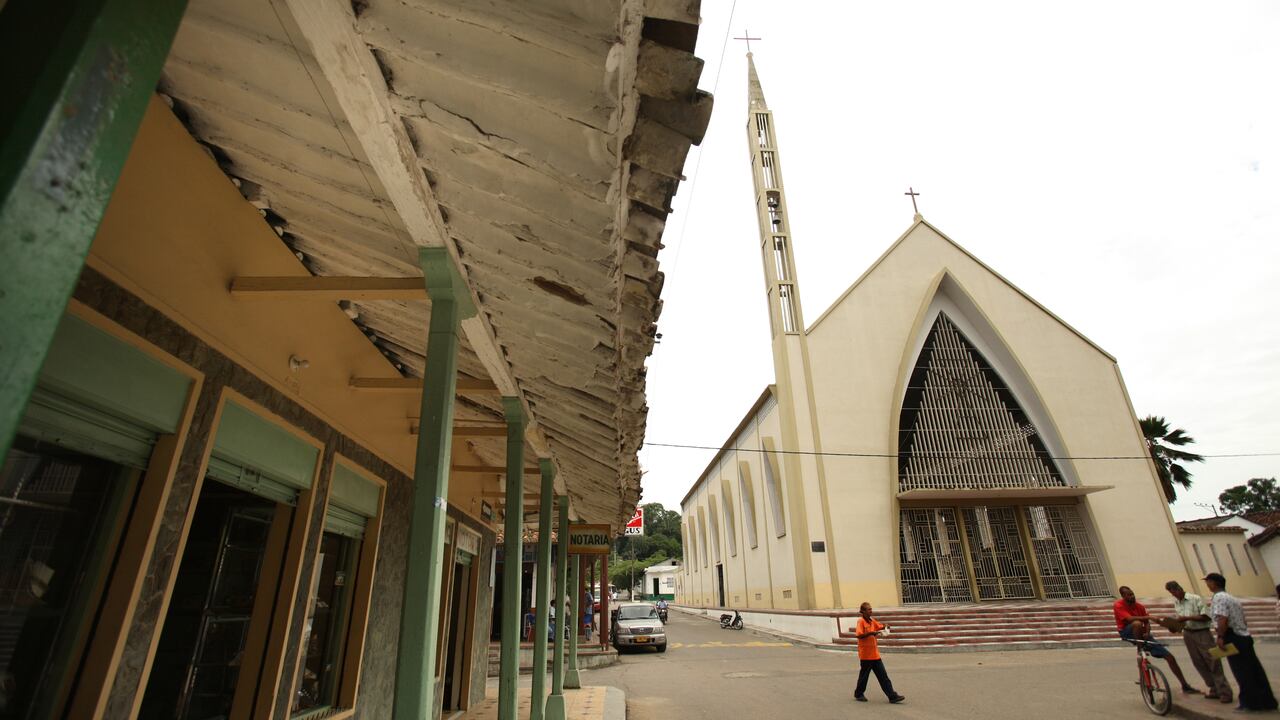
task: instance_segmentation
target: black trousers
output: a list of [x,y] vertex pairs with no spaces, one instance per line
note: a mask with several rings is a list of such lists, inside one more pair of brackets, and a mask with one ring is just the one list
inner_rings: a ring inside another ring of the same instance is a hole
[[1239,687],[1238,696],[1240,707],[1253,710],[1277,710],[1277,701],[1272,691],[1267,675],[1256,654],[1253,637],[1237,635],[1229,630],[1224,637],[1225,641],[1235,645],[1239,653],[1226,658]]
[[859,674],[854,697],[864,696],[870,674],[874,673],[883,692],[891,699],[897,696],[882,660],[877,658],[876,660],[861,660]]

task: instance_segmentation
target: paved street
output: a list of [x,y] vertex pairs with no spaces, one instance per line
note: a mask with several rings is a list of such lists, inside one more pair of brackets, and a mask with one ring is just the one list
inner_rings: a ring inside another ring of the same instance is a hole
[[[650,651],[624,654],[618,666],[583,672],[583,685],[613,685],[625,691],[629,720],[701,720],[747,720],[792,717],[808,720],[861,717],[930,718],[1096,718],[1151,718],[1140,700],[1135,684],[1134,652],[1118,642],[1115,649],[885,655],[886,664],[897,690],[909,698],[903,705],[890,706],[872,679],[866,704],[851,700],[858,666],[855,655],[792,645],[756,632],[721,630],[716,623],[673,611],[668,631],[670,647],[664,655]],[[1260,656],[1275,680],[1280,674],[1280,644],[1263,644]],[[1213,701],[1179,695],[1175,702],[1199,709],[1227,710]],[[1176,650],[1185,669],[1191,666],[1180,646]]]

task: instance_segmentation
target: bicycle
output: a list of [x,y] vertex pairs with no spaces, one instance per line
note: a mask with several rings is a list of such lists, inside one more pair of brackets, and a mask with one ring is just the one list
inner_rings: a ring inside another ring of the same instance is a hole
[[1152,656],[1148,648],[1149,643],[1145,640],[1124,640],[1137,647],[1137,662],[1139,674],[1138,683],[1144,704],[1155,715],[1167,715],[1173,707],[1173,698],[1170,686],[1164,673],[1151,662]]

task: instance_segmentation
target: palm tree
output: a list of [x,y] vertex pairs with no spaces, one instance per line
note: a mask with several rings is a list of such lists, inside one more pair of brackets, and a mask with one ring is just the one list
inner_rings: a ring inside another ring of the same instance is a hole
[[1165,417],[1149,416],[1140,420],[1140,425],[1149,451],[1156,469],[1168,503],[1175,502],[1177,491],[1175,485],[1189,490],[1192,484],[1192,475],[1180,463],[1203,462],[1205,457],[1178,448],[1192,444],[1196,441],[1181,429],[1170,429]]

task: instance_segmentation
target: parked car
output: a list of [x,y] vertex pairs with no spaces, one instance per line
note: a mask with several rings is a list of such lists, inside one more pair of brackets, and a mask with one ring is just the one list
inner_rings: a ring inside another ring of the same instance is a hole
[[621,603],[618,608],[612,627],[612,640],[615,647],[620,651],[626,648],[634,648],[650,646],[656,648],[657,652],[666,652],[667,641],[664,623],[660,620],[657,608],[651,603]]

